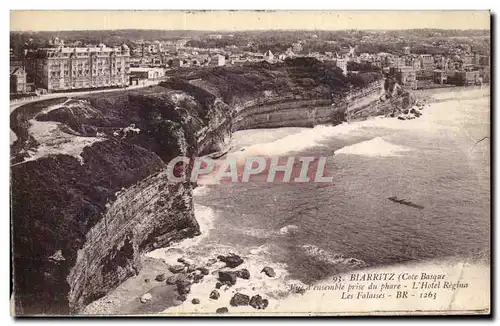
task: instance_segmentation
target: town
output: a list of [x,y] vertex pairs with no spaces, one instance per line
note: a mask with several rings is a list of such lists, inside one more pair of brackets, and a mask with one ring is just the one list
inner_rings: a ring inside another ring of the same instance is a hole
[[[380,31],[304,32],[273,32],[254,34],[242,32],[234,33],[181,33],[176,37],[174,31],[162,37],[160,31],[128,31],[124,30],[107,37],[98,31],[99,36],[91,37],[86,33],[67,32],[67,38],[55,36],[66,32],[52,33],[48,32],[32,35],[26,32],[11,33],[10,66],[10,86],[11,100],[50,93],[99,90],[109,88],[141,87],[157,83],[176,73],[212,67],[247,65],[258,62],[277,64],[289,58],[311,57],[323,62],[332,62],[346,75],[360,72],[377,71],[392,77],[402,86],[412,90],[429,88],[478,85],[490,82],[490,59],[489,34],[478,31],[457,31],[451,36],[445,34],[451,31],[422,30],[391,32]],[[103,42],[86,43],[86,41],[96,41],[99,37]]]

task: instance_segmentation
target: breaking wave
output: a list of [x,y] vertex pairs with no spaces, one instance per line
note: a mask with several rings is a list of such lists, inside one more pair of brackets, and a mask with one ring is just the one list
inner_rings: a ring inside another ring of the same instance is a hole
[[331,253],[314,245],[307,244],[302,246],[300,248],[310,256],[318,260],[328,264],[335,265],[339,267],[344,266],[352,268],[357,268],[366,267],[366,263],[360,259],[352,258],[346,258],[343,254],[335,253]]
[[401,156],[401,153],[407,152],[412,150],[411,148],[404,146],[396,145],[389,142],[385,140],[381,137],[377,137],[370,140],[362,142],[347,146],[335,151],[336,154],[358,155],[372,157],[388,157]]

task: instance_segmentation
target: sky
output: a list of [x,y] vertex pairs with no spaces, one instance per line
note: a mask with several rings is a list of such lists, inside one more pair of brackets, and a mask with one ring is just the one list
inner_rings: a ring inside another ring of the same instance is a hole
[[225,11],[133,11],[88,11],[24,10],[10,12],[10,31],[42,31],[87,30],[137,29],[195,30],[218,30],[225,31],[282,29],[315,30],[367,29],[401,29],[424,28],[451,29],[490,29],[490,15],[489,11],[376,11]]

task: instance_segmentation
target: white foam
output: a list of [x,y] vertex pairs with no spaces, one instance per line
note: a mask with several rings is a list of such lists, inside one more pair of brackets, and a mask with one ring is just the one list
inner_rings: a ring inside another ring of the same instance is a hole
[[365,262],[361,260],[353,258],[347,258],[343,256],[345,255],[339,254],[334,254],[329,252],[314,245],[309,244],[301,246],[301,249],[305,251],[309,256],[313,257],[318,260],[332,265],[336,265],[336,267],[352,268],[353,267],[357,268],[366,266]]
[[[237,158],[260,155],[269,156],[277,156],[299,151],[316,146],[326,146],[322,143],[331,137],[351,132],[358,129],[360,125],[354,124],[342,124],[337,126],[327,125],[320,125],[313,128],[305,128],[298,132],[295,129],[293,134],[289,134],[274,140],[263,142],[258,142],[258,140],[269,139],[268,131],[255,130],[250,133],[244,133],[247,138],[255,138],[255,142],[251,143],[244,147],[244,151],[238,150],[228,154],[228,157],[233,157]],[[262,137],[262,133],[266,136]]]
[[207,186],[203,185],[201,186],[197,186],[193,191],[193,196],[197,197],[200,196],[200,197],[205,195],[208,194],[209,190],[210,190]]
[[[193,313],[214,313],[218,308],[226,306],[230,308],[231,312],[253,312],[257,311],[253,307],[249,306],[231,307],[229,303],[232,297],[237,292],[251,296],[259,294],[264,298],[269,299],[270,304],[275,304],[277,300],[289,294],[291,288],[291,284],[302,285],[297,281],[289,280],[286,265],[282,264],[270,263],[267,253],[267,248],[262,246],[250,249],[250,254],[242,256],[244,263],[236,268],[236,270],[246,268],[250,274],[250,278],[247,280],[239,278],[234,286],[230,287],[224,286],[217,290],[220,295],[218,300],[209,299],[210,294],[215,288],[217,281],[217,273],[206,275],[201,282],[197,284],[193,284],[185,302],[178,306],[171,307],[165,310],[164,313],[174,314]],[[267,266],[272,267],[277,275],[271,278],[260,271]],[[211,270],[215,267],[220,270],[227,270],[222,262],[211,266]],[[190,301],[195,298],[200,299],[200,304],[194,305]],[[227,254],[227,251],[222,250],[211,253],[214,254]]]
[[166,248],[157,249],[146,254],[148,257],[162,260],[169,265],[173,265],[177,264],[177,259],[191,252],[196,252],[200,243],[208,237],[210,230],[214,229],[213,221],[215,217],[214,212],[212,208],[196,204],[195,203],[194,208],[195,217],[199,225],[201,234],[197,237],[185,239]]
[[396,145],[384,140],[382,137],[377,137],[370,140],[358,143],[344,147],[334,153],[339,154],[358,155],[372,157],[382,157],[401,156],[401,153],[410,151],[412,149],[404,146]]

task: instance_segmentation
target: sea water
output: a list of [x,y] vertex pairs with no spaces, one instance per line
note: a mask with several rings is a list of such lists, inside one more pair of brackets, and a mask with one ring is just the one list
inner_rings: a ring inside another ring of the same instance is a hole
[[[178,307],[172,307],[166,312],[213,312],[223,303],[227,306],[233,291],[244,290],[246,294],[263,294],[277,301],[286,299],[294,285],[319,283],[334,275],[362,268],[385,268],[405,264],[452,259],[483,262],[489,256],[490,224],[490,144],[488,139],[490,128],[489,90],[475,88],[433,93],[434,102],[424,109],[422,118],[407,121],[374,118],[366,121],[334,126],[318,126],[314,128],[289,128],[239,131],[233,135],[233,154],[255,156],[328,156],[327,169],[333,177],[332,184],[302,183],[204,183],[194,191],[195,211],[203,235],[168,248],[157,250],[149,255],[174,261],[181,256],[201,262],[220,254],[237,253],[246,261],[240,268],[249,268],[251,280],[239,280],[236,286],[218,300],[203,300],[199,306],[188,303],[191,297],[206,298],[214,288],[215,276],[207,276],[203,283],[194,285],[186,303]],[[386,198],[395,196],[423,206],[422,210],[392,202]],[[271,280],[260,272],[265,265],[276,269],[277,277]]]

